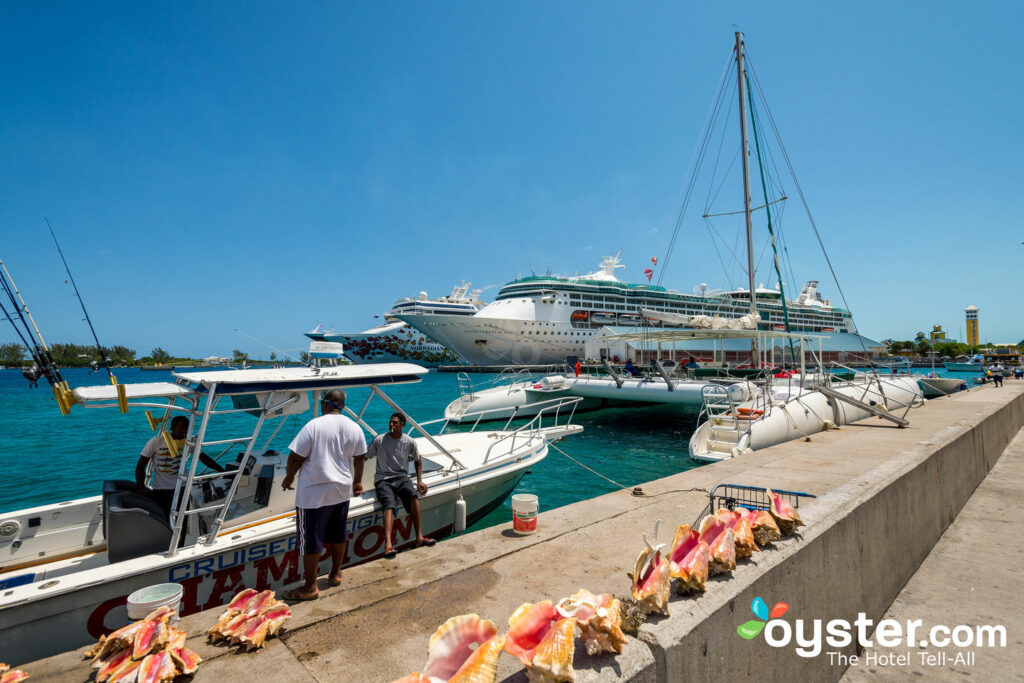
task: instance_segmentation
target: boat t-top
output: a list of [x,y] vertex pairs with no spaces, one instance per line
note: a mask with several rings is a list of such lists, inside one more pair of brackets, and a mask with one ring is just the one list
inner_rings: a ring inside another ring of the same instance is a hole
[[[105,481],[95,496],[0,514],[0,661],[28,661],[76,647],[127,623],[124,605],[130,592],[154,584],[174,582],[183,585],[182,615],[223,605],[242,588],[275,589],[301,581],[301,560],[295,543],[294,492],[281,490],[288,454],[270,448],[275,437],[289,438],[314,412],[321,394],[332,389],[370,388],[359,411],[344,409],[371,437],[377,433],[367,421],[367,408],[378,398],[393,410],[402,411],[381,387],[419,382],[427,370],[414,364],[397,363],[368,366],[305,367],[173,373],[176,381],[54,389],[63,411],[76,408],[143,412],[152,430],[163,437],[180,462],[170,517],[150,496],[136,491],[135,481]],[[422,532],[439,538],[463,529],[502,503],[528,469],[547,457],[549,442],[583,430],[571,423],[576,399],[554,401],[522,426],[445,433],[449,424],[444,419],[421,423],[406,414],[423,461],[423,479],[430,491],[421,499]],[[352,499],[348,522],[349,539],[346,567],[380,557],[385,548],[382,511],[372,488],[376,463],[368,461],[362,474],[365,493]],[[395,524],[396,548],[415,543],[411,518],[400,512]],[[191,422],[185,439],[176,443],[167,428],[175,415],[186,415]],[[202,471],[199,454],[212,456],[226,472]]]

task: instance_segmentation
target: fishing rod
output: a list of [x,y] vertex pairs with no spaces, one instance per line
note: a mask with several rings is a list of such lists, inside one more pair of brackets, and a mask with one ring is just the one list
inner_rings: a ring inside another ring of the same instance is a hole
[[43,216],[59,253],[77,298],[80,304],[87,323],[93,336],[102,361],[110,379],[111,384],[117,385],[117,381],[110,367],[110,363],[106,355],[104,347],[99,342],[98,337],[69,267],[55,234],[47,218]]
[[277,353],[280,353],[305,366],[315,374],[319,374],[320,368],[316,366],[309,361],[305,361],[292,355],[287,352],[277,348],[236,328],[235,332],[268,348]]
[[[25,346],[32,356],[33,360],[53,384],[55,380],[59,384],[63,379],[49,349],[42,335],[4,262],[0,259],[0,268],[3,272],[0,282],[24,328],[24,334],[17,326],[13,317],[4,309],[5,316],[11,322]],[[25,320],[26,315],[32,327],[31,330]],[[35,336],[31,333],[33,328],[35,332]]]

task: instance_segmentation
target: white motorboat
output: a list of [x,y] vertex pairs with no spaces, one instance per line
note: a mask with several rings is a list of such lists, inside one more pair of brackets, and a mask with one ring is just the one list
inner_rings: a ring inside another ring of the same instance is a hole
[[947,370],[958,372],[985,372],[987,367],[984,354],[975,354],[969,358],[966,362],[945,362],[944,365]]
[[385,315],[382,323],[360,333],[339,333],[324,330],[321,326],[305,334],[313,340],[333,342],[344,344],[346,356],[356,364],[411,362],[429,367],[459,362],[459,357],[442,343],[399,319],[399,315],[410,314],[429,317],[441,315],[457,318],[471,316],[485,306],[479,297],[482,290],[470,290],[471,283],[463,282],[449,294],[438,298],[430,298],[426,292],[421,292],[415,297],[398,298],[390,311]]
[[[183,585],[182,615],[223,605],[241,588],[276,589],[300,581],[301,559],[295,546],[294,492],[281,490],[287,455],[268,448],[281,428],[297,429],[320,393],[335,388],[370,387],[370,395],[359,413],[345,409],[372,436],[374,431],[364,419],[372,398],[378,397],[395,410],[401,410],[380,388],[384,385],[418,382],[427,369],[411,364],[177,372],[176,382],[82,387],[71,391],[59,384],[54,387],[63,408],[143,409],[152,429],[163,434],[172,416],[183,414],[192,419],[186,440],[169,444],[182,453],[171,519],[149,496],[135,492],[135,481],[104,481],[102,494],[0,515],[0,661],[32,660],[77,647],[127,623],[124,604],[130,592],[156,583],[175,582]],[[545,458],[550,442],[583,430],[570,422],[575,399],[553,402],[522,427],[445,433],[447,420],[409,424],[423,458],[423,478],[430,490],[421,500],[423,532],[438,538],[464,528],[500,504],[528,469]],[[348,522],[350,536],[346,567],[380,557],[385,549],[381,510],[373,492],[374,462],[369,461],[362,476],[366,492],[352,500]],[[416,539],[410,519],[401,511],[396,520],[397,546],[409,545]],[[206,473],[196,469],[202,451],[214,457],[231,471]]]

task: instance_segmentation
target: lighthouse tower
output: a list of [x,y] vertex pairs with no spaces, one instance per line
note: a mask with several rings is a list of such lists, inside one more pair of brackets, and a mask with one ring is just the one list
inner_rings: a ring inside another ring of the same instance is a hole
[[966,318],[966,341],[969,346],[976,346],[979,344],[978,323],[978,315],[979,309],[972,305],[965,308]]

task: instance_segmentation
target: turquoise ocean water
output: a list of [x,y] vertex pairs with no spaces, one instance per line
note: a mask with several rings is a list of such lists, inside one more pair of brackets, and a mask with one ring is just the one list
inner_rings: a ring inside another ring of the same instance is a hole
[[[0,513],[98,494],[103,479],[133,479],[135,463],[143,446],[153,435],[141,410],[134,409],[126,415],[115,410],[73,407],[70,416],[61,416],[48,386],[42,381],[38,389],[30,389],[19,370],[0,370],[0,473]],[[668,407],[618,408],[579,414],[573,422],[584,426],[584,433],[564,439],[556,445],[574,458],[624,485],[631,486],[695,467],[687,454],[687,443],[695,424],[694,417],[682,416],[677,408]],[[515,492],[537,494],[543,511],[610,492],[617,488],[552,450],[547,458],[522,479]],[[386,393],[419,422],[440,418],[446,405],[458,396],[455,374],[430,372],[421,383],[385,388]],[[116,374],[121,383],[174,381],[170,373],[121,368]],[[72,387],[106,383],[106,374],[68,368],[63,375]],[[289,417],[271,445],[281,451],[310,415]],[[384,432],[391,409],[376,397],[369,408],[367,423]],[[474,526],[474,530],[511,521],[511,504],[507,501]],[[348,391],[348,405],[358,412],[369,392],[363,388]],[[252,418],[244,414],[221,417],[242,422],[251,430]],[[483,386],[492,376],[472,375],[475,386]]]
[[[0,513],[35,506],[99,494],[103,479],[133,478],[134,467],[144,443],[153,435],[140,409],[124,415],[115,410],[87,409],[76,405],[69,416],[61,416],[49,388],[43,382],[38,389],[30,389],[19,370],[0,370]],[[696,421],[670,405],[607,409],[578,414],[573,422],[583,425],[584,433],[560,441],[557,446],[589,467],[628,487],[696,467],[687,455],[687,443]],[[515,492],[537,494],[543,511],[617,490],[614,485],[587,471],[552,449],[547,458],[522,479]],[[421,383],[387,388],[386,393],[414,418],[423,422],[441,417],[445,406],[459,395],[454,374],[430,372]],[[116,373],[122,383],[172,381],[171,373],[122,369]],[[106,374],[68,368],[63,375],[72,387],[106,383]],[[311,415],[289,417],[271,445],[283,451],[294,434]],[[391,408],[374,398],[366,420],[379,431],[384,431]],[[511,522],[511,504],[508,500],[472,528],[477,529]],[[369,392],[364,389],[350,390],[347,403],[358,412]],[[949,373],[940,368],[937,374],[964,378],[970,384],[976,373]],[[222,417],[245,423],[250,430],[252,418],[244,414]],[[475,386],[483,386],[492,376],[472,375]]]

